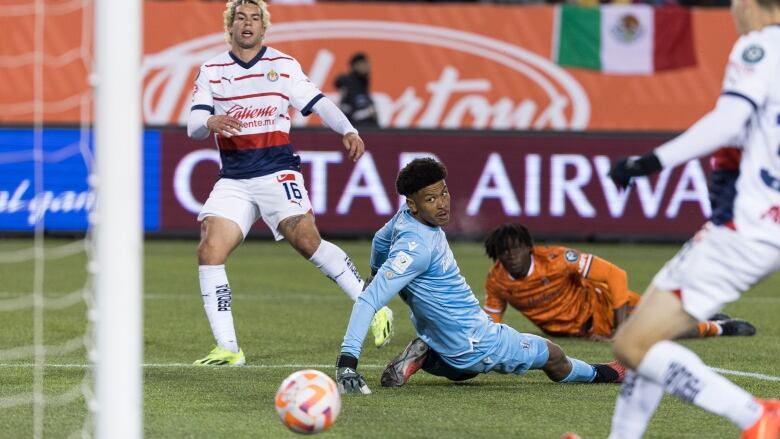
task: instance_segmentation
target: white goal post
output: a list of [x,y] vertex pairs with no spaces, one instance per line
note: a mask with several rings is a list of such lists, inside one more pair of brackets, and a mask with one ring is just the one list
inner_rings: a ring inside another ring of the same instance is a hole
[[99,438],[139,438],[143,437],[142,348],[142,264],[143,258],[142,189],[142,139],[140,66],[142,54],[142,0],[95,0],[94,28],[95,70],[92,80],[95,88],[94,114],[97,204],[94,229],[95,249],[95,282],[97,309],[95,334],[97,351],[95,357],[95,436]]

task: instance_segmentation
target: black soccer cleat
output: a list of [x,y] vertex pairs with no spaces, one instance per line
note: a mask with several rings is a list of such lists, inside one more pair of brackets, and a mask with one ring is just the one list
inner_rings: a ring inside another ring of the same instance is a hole
[[708,320],[711,321],[723,321],[732,319],[732,317],[726,313],[720,312],[711,316]]
[[729,320],[716,321],[722,329],[722,336],[752,336],[756,334],[756,327],[747,321],[738,319],[727,319]]
[[409,380],[411,376],[419,370],[423,365],[428,355],[430,349],[428,345],[418,337],[408,344],[404,351],[394,358],[385,368],[381,376],[380,382],[382,387],[401,387]]
[[592,383],[622,383],[625,377],[625,367],[618,361],[616,360],[609,363],[603,364],[595,364],[591,365],[596,369],[596,375]]

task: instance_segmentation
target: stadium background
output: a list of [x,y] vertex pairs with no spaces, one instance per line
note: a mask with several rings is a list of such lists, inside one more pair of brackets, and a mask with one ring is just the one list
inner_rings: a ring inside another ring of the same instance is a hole
[[[403,162],[419,154],[435,154],[449,165],[456,222],[446,229],[451,238],[479,238],[491,226],[508,221],[525,222],[548,243],[574,238],[572,246],[615,262],[629,273],[629,287],[638,292],[706,219],[708,162],[701,160],[637,183],[631,192],[620,194],[604,176],[610,159],[643,151],[686,128],[715,103],[727,54],[736,36],[726,8],[663,9],[689,14],[695,66],[643,75],[615,75],[558,66],[551,59],[556,6],[523,4],[361,3],[270,4],[274,22],[268,43],[297,57],[314,82],[336,100],[333,80],[356,50],[367,52],[373,63],[372,86],[383,128],[360,130],[370,153],[356,165],[345,160],[338,136],[319,127],[319,120],[293,115],[292,140],[303,160],[303,170],[322,232],[326,237],[366,238],[389,217],[399,202],[393,190],[394,176]],[[143,430],[146,437],[293,437],[279,422],[271,402],[280,382],[294,370],[311,367],[330,373],[351,309],[343,294],[287,245],[271,242],[262,223],[232,257],[229,265],[237,329],[249,366],[227,370],[189,367],[209,346],[211,336],[198,293],[195,212],[217,176],[216,150],[210,141],[194,142],[184,135],[189,96],[198,64],[225,47],[220,30],[223,0],[144,1],[144,226],[147,233],[143,261]],[[8,37],[0,45],[0,346],[0,438],[91,437],[94,400],[90,333],[95,301],[92,292],[90,236],[81,240],[95,196],[87,182],[91,156],[82,140],[90,131],[89,42],[91,0],[47,0],[45,16],[15,13],[34,9],[27,0],[0,2],[0,25]],[[373,438],[380,437],[557,438],[566,430],[587,438],[606,437],[619,386],[559,386],[537,371],[522,378],[492,374],[457,385],[420,373],[403,390],[379,387],[380,370],[415,334],[397,297],[389,304],[396,312],[397,336],[385,350],[365,349],[360,366],[375,394],[368,398],[344,398],[341,417],[324,437]],[[759,397],[779,396],[777,298],[780,277],[772,276],[724,311],[751,320],[759,330],[754,338],[683,341],[707,362]],[[666,396],[647,433],[648,439],[738,437],[737,429],[724,420]],[[480,243],[457,239],[451,244],[463,274],[482,301],[482,282],[490,264]],[[610,344],[555,337],[569,355],[598,363],[612,360]],[[362,239],[338,241],[364,274],[368,269],[369,242]],[[43,154],[36,155],[35,102],[43,102]],[[507,312],[506,323],[526,332],[540,333],[517,312]],[[43,63],[31,63],[34,31],[43,28]],[[33,88],[34,69],[44,69],[42,95]],[[672,244],[632,244],[637,239],[676,241]],[[46,233],[34,237],[33,229],[42,217]],[[623,242],[588,243],[589,238]]]
[[[337,136],[319,128],[320,121],[295,114],[292,142],[303,159],[303,167],[321,230],[332,237],[368,236],[393,213],[399,201],[393,189],[394,176],[404,162],[420,154],[435,154],[450,167],[456,221],[447,230],[451,236],[476,237],[501,222],[522,221],[543,237],[682,240],[698,228],[709,214],[706,185],[707,161],[692,162],[621,195],[605,176],[609,159],[646,150],[689,125],[712,106],[719,89],[723,67],[735,34],[726,8],[656,8],[689,15],[695,66],[645,75],[614,75],[559,66],[551,61],[556,6],[445,4],[330,3],[306,5],[274,5],[267,43],[296,56],[313,81],[336,102],[339,97],[332,83],[355,51],[365,51],[372,61],[372,87],[382,129],[361,131],[370,153],[355,165],[345,159]],[[216,178],[217,155],[212,142],[187,140],[184,128],[193,79],[201,62],[225,48],[220,30],[222,2],[186,1],[145,1],[143,115],[146,124],[144,174],[145,230],[152,235],[196,236],[198,226],[194,216]],[[46,155],[44,194],[32,194],[33,157],[30,151],[32,112],[13,104],[32,99],[31,65],[1,66],[5,86],[0,97],[0,107],[15,109],[0,114],[0,231],[31,231],[37,217],[44,213],[47,231],[83,230],[93,197],[86,184],[86,168],[75,145],[82,116],[78,98],[90,91],[83,62],[44,66],[44,147]],[[83,13],[76,11],[45,20],[47,56],[60,56],[81,46]],[[29,20],[3,18],[0,22],[13,35],[26,36],[33,29]],[[12,38],[3,46],[4,55],[20,55],[29,49],[24,38]],[[258,225],[253,235],[269,236],[263,225]]]

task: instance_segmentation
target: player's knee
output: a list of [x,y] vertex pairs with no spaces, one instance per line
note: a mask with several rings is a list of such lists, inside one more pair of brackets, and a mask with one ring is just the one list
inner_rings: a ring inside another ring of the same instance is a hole
[[315,224],[312,216],[307,214],[285,219],[279,226],[279,230],[292,246],[304,257],[308,259],[311,258],[319,247],[321,242],[321,238]]
[[197,248],[197,254],[199,265],[220,265],[225,263],[227,256],[227,252],[222,249],[211,240],[207,239],[202,239]]

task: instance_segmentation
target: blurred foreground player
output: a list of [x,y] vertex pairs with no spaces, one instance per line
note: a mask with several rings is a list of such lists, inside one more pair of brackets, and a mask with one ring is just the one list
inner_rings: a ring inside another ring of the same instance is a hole
[[780,268],[780,98],[780,0],[733,0],[731,10],[740,36],[730,55],[721,94],[714,109],[681,135],[639,158],[622,159],[613,165],[609,175],[619,186],[628,186],[632,177],[647,175],[707,154],[744,134],[732,220],[722,224],[710,223],[695,236],[656,275],[634,314],[617,332],[614,347],[615,355],[631,369],[621,390],[613,417],[610,439],[641,438],[664,392],[726,418],[743,431],[742,438],[777,438],[780,427],[780,401],[758,399],[707,367],[695,353],[670,340],[734,300],[758,281]]

